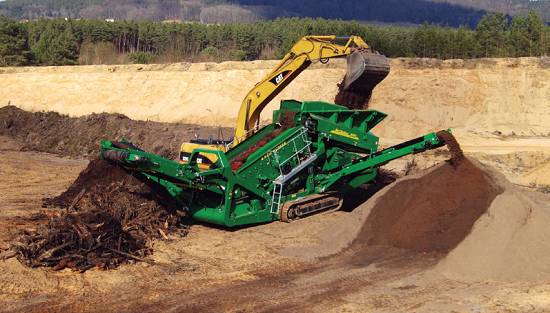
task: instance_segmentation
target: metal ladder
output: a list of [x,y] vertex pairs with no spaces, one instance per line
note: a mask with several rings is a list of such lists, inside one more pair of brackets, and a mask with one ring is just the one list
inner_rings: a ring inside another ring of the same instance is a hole
[[277,214],[279,213],[281,197],[282,197],[283,185],[284,184],[280,183],[274,182],[274,187],[272,195],[271,208],[271,213],[273,214]]
[[[288,145],[292,144],[293,146],[294,153],[284,161],[280,162],[278,154],[275,151],[275,157],[278,162],[279,169],[281,176],[285,176],[283,174],[282,166],[294,158],[299,158],[299,154],[304,153],[307,157],[311,156],[311,144],[312,144],[309,140],[307,136],[307,131],[305,128],[301,128],[300,131],[286,144]],[[299,149],[296,145],[296,139],[301,138],[306,144],[305,146]]]
[[[280,176],[273,181],[274,185],[271,204],[271,213],[278,214],[279,212],[283,190],[284,183],[310,164],[317,159],[317,155],[311,153],[311,141],[307,138],[307,129],[303,128],[284,146],[293,144],[293,154],[285,160],[281,162],[278,154],[274,151],[273,155],[279,167]],[[299,160],[298,164],[287,174],[283,174],[283,165],[293,159],[294,158]],[[298,150],[296,143],[296,139],[300,138],[307,144]],[[302,159],[298,156],[303,153],[308,158]]]

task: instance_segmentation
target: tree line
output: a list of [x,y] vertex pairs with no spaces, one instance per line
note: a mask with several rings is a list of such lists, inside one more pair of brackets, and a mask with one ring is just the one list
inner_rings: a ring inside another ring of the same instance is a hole
[[363,24],[358,22],[304,18],[289,18],[251,23],[212,25],[196,23],[172,23],[145,21],[119,21],[47,19],[26,22],[0,17],[0,66],[144,63],[159,63],[189,61],[207,61],[280,59],[300,37],[313,34],[358,35],[364,38],[373,48],[390,57],[425,57],[445,59],[458,58],[540,56],[550,54],[550,29],[536,12],[518,16],[511,19],[503,14],[491,13],[484,15],[474,29],[464,26],[455,28],[424,24],[414,27]]

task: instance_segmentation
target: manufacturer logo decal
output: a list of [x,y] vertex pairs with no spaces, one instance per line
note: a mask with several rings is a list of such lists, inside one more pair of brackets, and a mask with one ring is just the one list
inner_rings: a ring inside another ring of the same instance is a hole
[[335,129],[329,132],[332,134],[333,134],[348,138],[354,140],[359,140],[358,136],[356,134],[350,133],[340,129]]
[[280,73],[269,81],[275,85],[277,85],[283,81],[291,72],[290,70],[287,70]]

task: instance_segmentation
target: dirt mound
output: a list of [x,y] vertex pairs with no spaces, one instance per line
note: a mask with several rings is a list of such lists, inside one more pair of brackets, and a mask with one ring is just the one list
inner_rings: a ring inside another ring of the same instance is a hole
[[391,192],[378,199],[377,203],[371,211],[366,223],[353,244],[382,245],[387,245],[422,252],[447,252],[454,248],[467,236],[476,220],[485,212],[495,197],[502,191],[485,172],[468,160],[464,159],[455,166],[445,164],[417,178],[405,180],[393,186]]
[[428,273],[441,277],[468,282],[491,281],[524,282],[548,282],[550,275],[550,195],[512,185],[503,175],[466,158],[455,167],[448,162],[414,175],[402,178],[371,197],[368,201],[358,207],[350,214],[344,216],[319,233],[320,245],[288,248],[281,251],[285,255],[310,260],[327,257],[337,264],[350,265],[364,265],[401,255],[411,260],[426,257]]
[[496,197],[487,211],[475,224],[470,234],[435,267],[435,271],[443,274],[449,278],[465,281],[491,280],[496,281],[512,281],[548,282],[550,278],[550,228],[550,196],[541,193],[523,189],[509,183],[501,174],[493,173],[504,192]]
[[[25,150],[30,150],[54,153],[69,156],[93,156],[97,155],[100,140],[106,139],[113,140],[126,139],[146,150],[172,159],[176,158],[182,142],[193,139],[196,135],[203,138],[218,137],[220,128],[174,123],[176,124],[132,120],[122,114],[93,114],[77,118],[73,118],[53,112],[41,112],[33,113],[24,111],[13,106],[0,107],[0,135],[8,136],[21,142]],[[223,134],[230,135],[232,130],[226,128],[221,130]]]
[[320,245],[283,249],[281,254],[309,260],[336,255],[352,255],[355,261],[364,258],[370,258],[378,247],[394,248],[414,252],[433,252],[441,257],[459,244],[470,232],[477,219],[484,214],[495,198],[502,190],[486,170],[467,158],[463,158],[457,163],[447,162],[416,174],[401,178],[374,194],[363,192],[345,199],[344,204],[351,204],[352,212],[336,221],[328,228],[319,231]]
[[45,201],[49,205],[57,205],[67,210],[51,219],[46,226],[36,231],[24,232],[12,247],[20,261],[29,266],[50,266],[57,270],[68,267],[82,271],[95,267],[106,269],[115,267],[130,260],[140,261],[152,252],[151,241],[157,238],[167,238],[167,233],[176,232],[182,235],[186,234],[187,229],[184,223],[185,214],[177,210],[181,208],[165,190],[137,174],[132,175],[121,168],[101,160],[93,160],[66,192],[55,198]]

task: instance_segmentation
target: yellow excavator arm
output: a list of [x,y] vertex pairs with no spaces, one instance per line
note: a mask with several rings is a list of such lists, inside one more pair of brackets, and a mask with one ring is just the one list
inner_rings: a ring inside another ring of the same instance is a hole
[[234,143],[240,142],[248,137],[255,130],[258,125],[261,113],[267,104],[314,61],[326,62],[330,58],[342,57],[347,56],[356,50],[361,49],[366,50],[370,47],[358,36],[341,37],[333,36],[306,36],[299,40],[272,71],[261,81],[254,86],[247,94],[242,103],[238,114],[235,132]]
[[[313,62],[318,61],[325,64],[330,58],[347,57],[347,71],[334,102],[352,109],[362,109],[368,101],[374,87],[389,74],[389,63],[385,57],[371,50],[369,46],[358,36],[341,37],[333,36],[306,36],[299,40],[272,71],[249,91],[242,103],[238,114],[233,141],[228,145],[224,141],[213,140],[192,140],[181,145],[180,159],[181,163],[187,163],[190,155],[193,150],[200,147],[222,150],[227,150],[249,137],[258,129],[261,113],[268,103]],[[218,158],[214,155],[203,154],[198,160],[199,167],[209,168]]]

